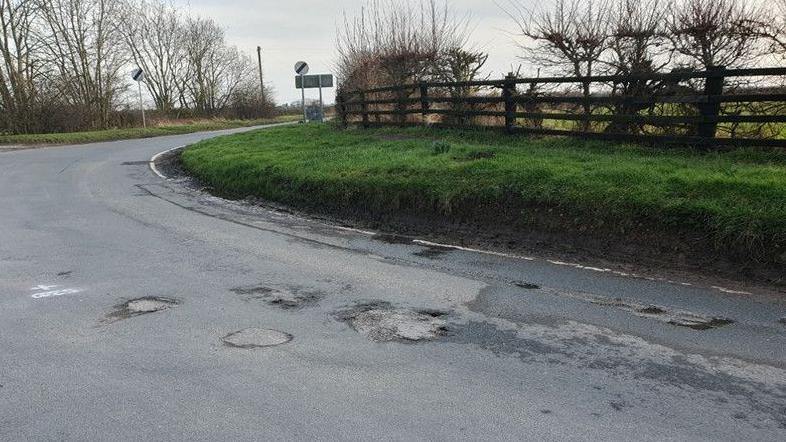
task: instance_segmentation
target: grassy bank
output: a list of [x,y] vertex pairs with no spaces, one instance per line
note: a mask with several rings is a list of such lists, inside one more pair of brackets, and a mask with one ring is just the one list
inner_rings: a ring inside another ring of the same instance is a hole
[[182,153],[185,167],[221,193],[238,196],[253,195],[296,206],[345,211],[349,209],[378,215],[401,214],[487,223],[497,218],[503,224],[522,228],[539,227],[628,239],[640,229],[672,236],[676,241],[693,240],[722,252],[778,262],[786,251],[786,153],[777,151],[737,150],[709,154],[680,150],[663,151],[647,148],[570,139],[510,137],[489,132],[416,129],[352,130],[341,131],[326,126],[312,125],[250,132],[201,142]]
[[269,119],[244,120],[209,119],[184,122],[175,121],[166,123],[160,123],[146,129],[139,128],[114,129],[94,131],[63,133],[10,135],[0,135],[0,145],[27,145],[50,144],[78,144],[126,139],[145,138],[167,135],[174,135],[205,131],[228,129],[281,122],[296,121],[301,118],[298,116],[282,116]]

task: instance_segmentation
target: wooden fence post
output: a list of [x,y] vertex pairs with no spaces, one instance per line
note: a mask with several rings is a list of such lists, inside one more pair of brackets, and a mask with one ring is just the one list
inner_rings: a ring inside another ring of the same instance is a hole
[[[724,71],[725,67],[721,66],[719,67],[712,67],[707,70],[709,75],[706,77],[704,94],[708,101],[698,106],[699,112],[702,119],[713,119],[718,117],[720,113],[721,105],[718,101],[710,101],[711,96],[722,95],[725,81]],[[716,135],[718,125],[717,121],[703,121],[698,125],[697,132],[698,136],[704,139],[706,146],[709,147]]]
[[341,128],[346,128],[348,124],[346,110],[346,101],[343,90],[337,94],[336,101],[337,106],[336,106],[338,122]]
[[423,124],[428,125],[429,102],[428,99],[428,85],[424,82],[420,82],[420,96],[421,108]]
[[514,131],[516,122],[516,105],[514,98],[516,87],[516,82],[515,84],[516,77],[510,72],[505,78],[502,95],[505,103],[505,128],[507,133],[511,133]]
[[361,91],[359,95],[360,95],[361,104],[362,124],[362,128],[369,128],[369,122],[368,105],[366,101],[366,95],[365,91]]

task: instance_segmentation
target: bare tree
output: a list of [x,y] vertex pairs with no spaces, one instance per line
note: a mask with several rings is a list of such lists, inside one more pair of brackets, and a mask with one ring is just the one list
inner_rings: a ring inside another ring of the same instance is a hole
[[124,9],[122,28],[124,39],[134,63],[145,71],[145,86],[152,97],[157,109],[165,113],[171,112],[176,103],[178,90],[178,75],[184,73],[185,53],[183,42],[183,21],[178,11],[172,4],[158,1],[141,0],[130,4]]
[[608,1],[603,0],[554,0],[553,2],[531,9],[519,3],[511,2],[511,8],[506,11],[518,27],[520,35],[527,40],[519,46],[525,53],[526,59],[548,69],[553,69],[580,77],[593,75],[608,47],[610,33],[608,23],[610,10]]
[[109,124],[109,116],[119,93],[124,87],[119,75],[127,59],[118,28],[120,8],[120,0],[42,0],[41,8],[44,25],[41,41],[44,45],[48,64],[52,66],[62,98],[72,105],[82,108],[93,122],[94,127],[106,128]]
[[190,18],[186,22],[183,41],[187,66],[184,74],[179,82],[182,96],[181,100],[183,104],[193,108],[200,112],[207,113],[212,112],[211,105],[210,76],[209,71],[220,48],[224,47],[224,32],[212,19]]
[[671,62],[671,53],[666,26],[668,6],[664,0],[617,0],[611,9],[610,15],[609,54],[607,64],[611,66],[614,74],[628,75],[659,72]]
[[685,58],[686,64],[706,69],[722,66],[729,67],[737,67],[752,63],[762,55],[758,41],[763,32],[760,11],[745,0],[680,0],[672,5],[673,12],[668,18],[668,28],[675,50]]
[[[603,62],[611,68],[611,73],[615,75],[626,76],[656,73],[662,71],[671,61],[672,50],[669,44],[665,21],[668,8],[663,0],[617,0],[613,6],[609,15],[610,23],[609,50],[608,55]],[[643,97],[653,94],[663,86],[662,82],[639,79],[627,79],[612,84],[612,95],[619,95],[627,97]],[[621,102],[613,107],[613,114],[623,116],[636,114],[649,106],[628,102]],[[633,132],[637,130],[637,125],[626,121],[612,121],[605,129],[609,132]]]
[[37,49],[34,32],[34,22],[38,9],[32,0],[0,0],[0,116],[0,130],[4,126],[12,132],[28,132],[34,123],[32,113],[37,90],[36,82],[43,66],[36,57]]
[[[556,0],[552,3],[531,9],[511,0],[508,14],[518,26],[520,34],[527,41],[521,45],[527,60],[545,68],[568,73],[577,77],[589,77],[596,73],[603,57],[609,48],[610,31],[609,26],[610,4],[605,0]],[[582,95],[588,98],[591,93],[591,82],[585,80],[582,84]],[[592,110],[588,100],[583,106],[584,115],[589,115]],[[583,130],[588,130],[590,126],[589,121],[583,121],[582,126]]]
[[413,83],[425,77],[434,70],[440,56],[450,49],[463,47],[468,37],[467,26],[467,18],[456,17],[450,10],[447,2],[439,4],[437,0],[421,0],[414,4],[397,0],[370,0],[358,16],[350,19],[345,15],[343,27],[339,29],[337,45],[339,57],[339,70],[349,70],[350,77],[356,66],[366,66],[375,65],[378,73],[384,76],[383,82],[395,84]]
[[765,31],[764,37],[768,39],[771,44],[771,52],[782,59],[786,59],[786,0],[773,0],[773,10],[774,14],[769,21],[762,26]]
[[[407,85],[430,79],[439,69],[441,56],[453,48],[463,48],[468,38],[468,17],[457,17],[451,10],[447,1],[429,0],[410,2],[399,0],[370,0],[359,15],[353,18],[345,17],[343,27],[338,30],[338,70],[341,75],[340,89],[357,89],[369,86],[374,81],[396,85]],[[412,91],[401,88],[395,92],[396,108],[403,111]],[[405,118],[402,112],[398,116],[399,121]]]
[[[446,50],[441,54],[434,74],[437,79],[444,82],[466,83],[478,80],[479,76],[489,57],[487,53],[465,49],[461,47],[454,47]],[[458,100],[465,97],[476,95],[479,91],[478,87],[459,85],[449,87],[448,91],[451,97]],[[466,106],[462,101],[456,101],[452,103],[451,108],[455,113],[453,117],[449,118],[450,122],[460,125],[467,124],[468,120],[461,115]]]

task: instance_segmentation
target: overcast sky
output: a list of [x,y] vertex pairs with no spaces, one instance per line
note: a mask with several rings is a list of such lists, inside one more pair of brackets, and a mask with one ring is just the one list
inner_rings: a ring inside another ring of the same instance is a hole
[[[294,88],[294,63],[301,59],[307,61],[311,67],[311,73],[330,73],[335,55],[335,36],[337,24],[342,21],[343,13],[354,14],[364,4],[364,0],[235,0],[231,1],[209,0],[176,0],[196,14],[214,19],[225,28],[228,41],[255,58],[257,45],[263,47],[263,69],[268,83],[275,89],[276,98],[279,103],[299,100],[300,94]],[[493,0],[448,0],[452,8],[459,14],[470,13],[473,27],[473,45],[491,54],[486,70],[494,76],[502,76],[518,63],[516,59],[517,49],[509,32],[515,28],[510,20]],[[318,95],[315,90],[306,92],[314,97]],[[331,92],[328,96],[331,101],[335,95]],[[419,0],[403,0],[415,2]]]

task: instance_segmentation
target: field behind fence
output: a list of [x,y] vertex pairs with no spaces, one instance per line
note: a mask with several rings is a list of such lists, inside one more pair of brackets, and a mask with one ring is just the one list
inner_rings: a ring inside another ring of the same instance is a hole
[[673,143],[706,147],[723,146],[766,146],[786,148],[786,67],[735,69],[716,68],[704,71],[682,70],[658,74],[619,76],[518,78],[509,74],[505,79],[464,82],[428,82],[340,92],[337,101],[338,117],[344,123],[366,127],[390,125],[403,126],[420,124],[450,127],[496,127],[512,133],[589,137],[657,144]]

